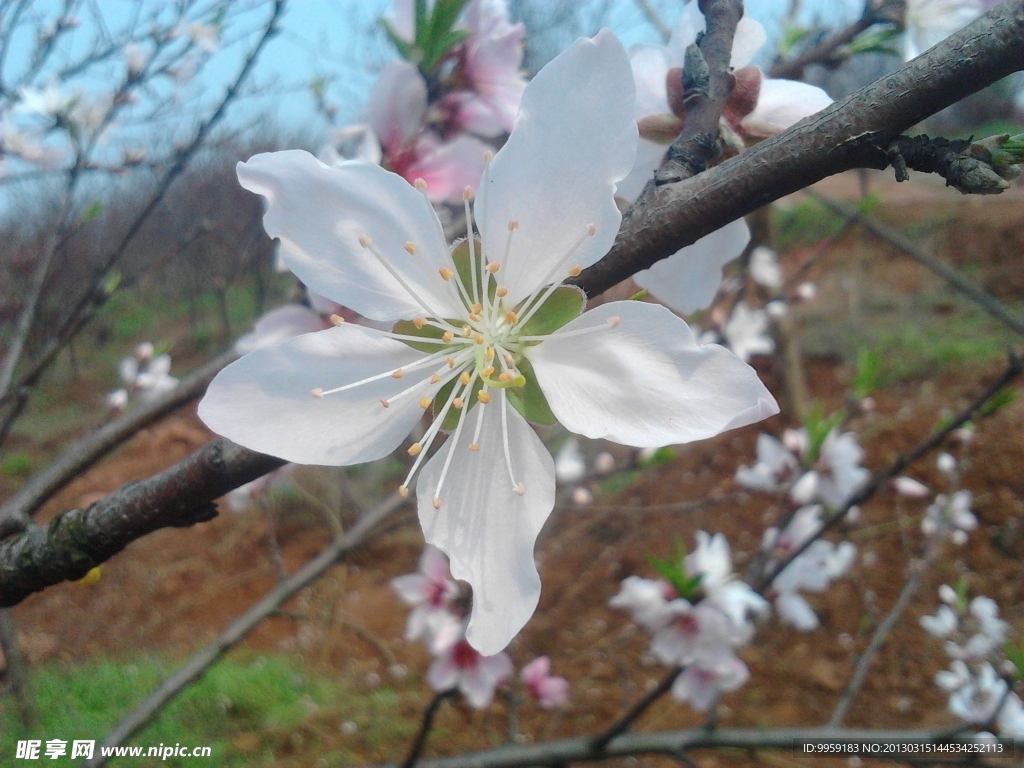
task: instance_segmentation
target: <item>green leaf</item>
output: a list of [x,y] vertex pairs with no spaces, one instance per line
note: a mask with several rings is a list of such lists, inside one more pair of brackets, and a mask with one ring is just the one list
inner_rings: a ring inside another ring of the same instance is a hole
[[[474,238],[474,249],[476,256],[476,263],[472,264],[469,251],[469,239],[463,240],[453,249],[452,257],[456,270],[457,277],[465,288],[468,295],[476,301],[479,301],[479,295],[473,288],[472,272],[476,270],[478,283],[481,279],[481,274],[487,280],[489,300],[494,301],[497,284],[492,274],[483,270],[480,257],[482,246],[480,240]],[[461,321],[454,324],[461,327]]]
[[[521,335],[528,336],[546,336],[570,322],[582,313],[585,307],[586,297],[583,291],[573,286],[559,286],[529,320],[522,326]],[[516,312],[520,313],[518,306]]]
[[[450,432],[456,427],[463,411],[467,412],[477,405],[479,399],[478,395],[484,384],[478,377],[473,385],[468,402],[463,395],[464,405],[462,409],[456,409],[453,405],[449,410],[442,423],[442,429]],[[454,387],[458,386],[461,391],[466,385],[459,384],[458,379],[453,379],[442,387],[435,398],[433,404],[434,419],[438,418]]]
[[882,196],[875,192],[870,192],[859,200],[856,206],[858,212],[863,215],[870,215],[880,206],[883,201]]
[[858,353],[854,377],[851,387],[851,392],[854,398],[861,399],[871,395],[879,387],[881,376],[881,357],[873,351],[868,349],[861,349]]
[[417,65],[422,57],[420,50],[413,44],[399,37],[387,20],[382,18],[380,22],[390,42],[396,49],[402,58]]
[[671,462],[678,456],[677,452],[672,447],[664,446],[657,449],[648,456],[638,459],[638,465],[644,468],[653,468]]
[[517,367],[527,380],[524,387],[509,387],[506,391],[511,405],[528,421],[534,424],[548,426],[558,423],[537,380],[534,370],[528,359],[524,357],[517,362]]
[[1014,402],[1016,398],[1016,394],[1014,390],[1009,388],[1003,388],[990,397],[978,410],[979,417],[987,417],[992,415],[1002,408]]
[[691,576],[687,575],[684,569],[684,563],[687,553],[684,545],[677,539],[675,545],[675,553],[673,557],[668,559],[659,558],[653,555],[649,557],[649,562],[653,569],[666,581],[672,586],[682,599],[692,600],[702,581],[702,573]]
[[96,200],[85,210],[80,218],[80,224],[85,224],[97,217],[103,210],[103,205],[101,201]]
[[[431,325],[424,325],[423,328],[417,328],[412,321],[403,320],[397,322],[392,329],[393,333],[398,334],[419,337],[427,339],[439,339],[443,336],[444,330]],[[420,343],[412,341],[402,342],[417,350],[431,354],[438,352],[442,347],[437,344],[433,344],[428,342]]]
[[804,425],[807,430],[808,438],[808,445],[806,454],[803,458],[806,467],[812,466],[818,459],[822,445],[832,430],[838,427],[843,418],[843,412],[837,412],[827,417],[823,413],[820,404],[816,404],[808,415]]

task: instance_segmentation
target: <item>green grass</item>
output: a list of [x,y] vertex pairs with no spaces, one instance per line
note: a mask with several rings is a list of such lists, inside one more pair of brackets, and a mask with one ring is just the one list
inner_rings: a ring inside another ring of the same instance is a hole
[[775,246],[778,251],[783,252],[813,244],[837,234],[843,227],[845,220],[821,203],[810,198],[806,198],[791,207],[773,206],[771,212]]
[[[399,697],[393,690],[379,689],[366,694],[346,693],[340,683],[302,669],[297,663],[282,656],[222,660],[160,713],[156,720],[128,744],[147,747],[160,745],[211,746],[213,756],[200,761],[221,768],[314,764],[315,759],[330,753],[341,759],[354,759],[359,753],[339,748],[338,732],[342,722],[354,722],[359,730],[348,739],[354,749],[397,743],[406,738],[412,726],[397,716]],[[101,662],[83,666],[46,666],[33,671],[30,686],[39,715],[39,726],[27,732],[12,720],[13,702],[4,699],[3,727],[0,733],[0,755],[13,756],[19,739],[61,739],[71,744],[74,739],[100,741],[110,728],[177,667],[151,658],[128,664]],[[129,757],[111,760],[111,766],[195,766],[198,759],[190,757],[147,758]]]
[[22,451],[18,451],[5,456],[0,463],[0,474],[8,478],[21,478],[26,477],[31,474],[35,467],[35,463],[27,453]]

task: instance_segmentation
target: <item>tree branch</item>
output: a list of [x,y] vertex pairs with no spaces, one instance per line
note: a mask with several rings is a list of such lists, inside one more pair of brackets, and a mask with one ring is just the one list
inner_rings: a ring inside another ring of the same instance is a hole
[[908,64],[781,133],[700,174],[682,182],[648,189],[625,214],[620,232],[609,254],[570,282],[582,288],[589,296],[598,294],[745,214],[834,174],[858,167],[883,169],[889,164],[887,149],[891,141],[923,119],[1024,67],[1024,0],[1008,0]]
[[31,524],[31,515],[57,492],[73,479],[138,432],[193,399],[202,395],[210,381],[220,370],[237,357],[237,353],[231,349],[210,361],[181,381],[178,386],[154,401],[126,413],[75,442],[43,470],[32,476],[16,495],[0,506],[0,538],[23,530]]
[[83,510],[77,509],[60,513],[47,526],[31,530],[0,545],[0,607],[15,605],[31,593],[62,581],[81,578],[91,569],[124,549],[132,541],[163,527],[185,527],[212,519],[217,513],[213,501],[227,492],[284,464],[283,460],[244,449],[223,438],[214,441],[172,467],[144,481],[129,483]]

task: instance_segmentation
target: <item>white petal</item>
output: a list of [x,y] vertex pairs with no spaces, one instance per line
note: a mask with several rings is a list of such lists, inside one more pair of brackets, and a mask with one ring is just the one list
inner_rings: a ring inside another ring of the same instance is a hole
[[[613,200],[616,183],[627,175],[632,167],[638,134],[633,116],[635,100],[633,80],[626,53],[615,36],[604,30],[591,40],[581,39],[543,68],[526,88],[513,132],[505,146],[498,152],[482,182],[476,207],[480,232],[489,258],[503,264],[501,282],[509,288],[508,302],[513,305],[537,288],[548,272],[583,237],[584,241],[564,267],[588,267],[607,253],[618,231],[621,215]],[[507,261],[504,257],[511,220],[518,222]],[[595,235],[587,237],[588,226],[594,225]]]
[[746,133],[760,137],[770,137],[830,105],[833,101],[821,88],[797,81],[767,78],[762,81],[757,103],[754,110],[742,119],[741,126]]
[[741,218],[704,237],[667,258],[656,263],[650,268],[634,274],[634,281],[662,303],[676,311],[685,314],[706,308],[714,299],[722,280],[722,266],[740,256],[750,239],[750,233],[745,221]]
[[660,167],[668,146],[642,139],[637,143],[637,152],[633,167],[629,173],[618,185],[615,195],[628,201],[632,201],[637,198],[653,175]]
[[796,592],[780,592],[775,600],[775,607],[781,619],[801,631],[812,631],[818,628],[819,621],[814,611],[804,598]]
[[738,69],[748,65],[754,56],[767,40],[767,35],[762,25],[754,19],[745,16],[740,19],[734,36],[730,62],[730,68]]
[[420,130],[427,105],[427,85],[415,66],[405,61],[392,61],[387,64],[379,76],[370,95],[368,107],[369,123],[381,144],[390,153],[398,153]]
[[[479,405],[465,416],[468,420],[455,447],[451,438],[426,464],[417,482],[419,516],[426,540],[450,555],[452,577],[469,582],[473,589],[473,607],[466,638],[481,653],[488,656],[504,649],[532,615],[539,599],[540,583],[533,555],[535,541],[553,507],[555,494],[554,465],[550,455],[529,424],[509,405],[507,410],[508,436],[513,470],[517,481],[524,483],[527,492],[521,496],[514,493],[507,471],[502,439],[501,398],[496,396],[485,408],[479,451],[470,451]],[[434,510],[432,502],[446,456],[450,450],[456,450],[442,488],[440,509]]]
[[[706,438],[728,429],[749,424],[779,412],[777,404],[751,368],[719,345],[697,345],[688,326],[664,307],[633,301],[608,303],[582,315],[561,329],[602,328],[581,342],[577,337],[560,338],[558,332],[527,352],[554,415],[570,430],[592,438],[603,438],[638,447],[654,447]],[[621,319],[616,327],[601,328],[613,316]]]
[[287,304],[267,312],[256,321],[253,331],[240,337],[235,344],[235,350],[240,354],[245,354],[259,348],[283,342],[302,334],[325,329],[329,326],[317,313],[308,307],[297,304]]
[[667,46],[672,62],[678,65],[682,65],[684,61],[685,50],[687,46],[696,42],[697,35],[705,30],[706,24],[704,17],[699,9],[697,0],[691,0],[684,5],[678,17]]
[[[300,149],[257,155],[236,167],[242,187],[268,198],[264,226],[269,236],[281,238],[281,252],[288,267],[313,290],[373,320],[407,319],[428,313],[358,240],[367,234],[406,282],[438,317],[455,315],[459,312],[437,271],[448,264],[447,247],[440,234],[434,212],[424,198],[402,178],[366,161],[351,161],[329,167]],[[404,248],[407,241],[416,244],[416,256],[410,256]]]
[[[214,379],[199,407],[199,416],[212,430],[248,448],[298,463],[336,466],[360,463],[383,457],[397,448],[423,414],[416,396],[402,398],[385,409],[379,400],[391,397],[428,378],[434,371],[432,366],[409,372],[399,380],[391,377],[319,398],[310,393],[314,388],[331,389],[414,363],[425,355],[399,342],[385,339],[354,326],[344,326],[304,335],[279,345],[256,350],[228,366]],[[422,388],[429,395],[438,386]]]

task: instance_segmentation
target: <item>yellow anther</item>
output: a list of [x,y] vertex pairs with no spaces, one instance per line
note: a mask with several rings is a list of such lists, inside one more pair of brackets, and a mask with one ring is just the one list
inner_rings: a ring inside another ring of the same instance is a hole
[[483,157],[484,161],[489,163],[493,159],[494,155],[492,150],[488,150],[483,153]]
[[463,372],[459,378],[459,382],[463,385],[469,385],[471,378],[469,372]]
[[381,399],[380,401],[381,405],[385,408],[389,408],[390,406],[390,402],[386,399]]
[[409,488],[404,485],[400,485],[397,491],[398,495],[403,499],[409,497]]
[[446,331],[442,336],[442,341],[446,344],[453,342],[454,334],[450,331]]
[[498,380],[503,382],[515,377],[513,373],[509,371],[504,371],[498,375]]
[[575,265],[568,270],[569,276],[574,277],[578,276],[582,271],[579,265]]
[[499,271],[500,267],[500,264],[496,262],[490,262],[485,266],[485,270],[490,273],[493,274]]
[[479,332],[475,332],[471,335],[473,339],[476,344],[481,345],[484,343],[484,337]]
[[494,358],[495,352],[493,347],[487,347],[485,351],[485,358],[487,362],[491,362]]
[[488,377],[494,373],[495,369],[493,366],[488,366],[481,371],[481,376]]
[[518,316],[514,311],[510,310],[507,311],[505,316],[508,323],[513,324],[518,323]]
[[359,242],[361,246],[365,248],[369,246],[372,242],[371,238],[368,235],[364,234],[359,237]]
[[505,353],[504,358],[505,363],[510,367],[514,367],[515,363],[513,356],[509,353]]
[[441,501],[438,497],[434,497],[432,500],[432,505],[436,511],[439,509],[441,505]]
[[424,179],[420,178],[416,178],[414,181],[414,185],[417,190],[421,192],[425,192],[427,188],[427,184]]
[[310,394],[315,398],[323,398],[323,392],[322,388],[313,388]]
[[445,267],[443,267],[438,270],[440,275],[445,281],[451,280],[450,279],[454,274],[452,270]]
[[422,445],[418,442],[411,444],[407,452],[409,456],[414,456],[420,453],[422,449]]
[[473,191],[471,187],[467,185],[463,191],[463,200],[467,201],[473,198]]
[[475,323],[479,323],[481,321],[481,317],[479,314],[475,313],[470,313],[468,317],[471,321]]
[[481,312],[483,308],[481,303],[473,303],[470,308],[471,313],[477,314]]
[[439,383],[441,380],[440,374],[435,373],[431,376],[430,383],[435,384]]
[[608,325],[613,328],[617,326],[620,322],[620,316],[614,316],[607,319]]
[[592,223],[590,223],[587,227],[587,234],[591,236],[595,235],[596,229],[596,225]]
[[491,401],[491,396],[485,391],[481,390],[478,394],[478,398],[479,402],[486,405]]
[[450,369],[454,368],[456,360],[452,357],[448,357],[447,359],[446,357],[446,362],[449,368]]
[[346,322],[344,318],[336,314],[332,314],[329,319],[332,324],[336,326],[340,326]]
[[503,286],[497,286],[495,293],[497,297],[502,298],[506,296],[508,292],[507,287]]
[[473,443],[468,446],[469,451],[479,451],[480,447],[480,445],[476,443]]
[[424,396],[419,399],[419,404],[422,409],[426,409],[431,405],[431,400],[428,396]]
[[401,369],[397,369],[391,374],[392,378],[399,379],[403,377],[405,372]]
[[464,338],[468,338],[472,332],[472,328],[468,325],[465,325],[462,330],[460,335]]
[[514,491],[517,495],[522,496],[526,494],[526,489],[523,483],[520,482],[515,486]]
[[458,397],[453,399],[453,407],[457,410],[463,409],[464,403],[463,399]]
[[415,255],[417,247],[412,241],[408,241],[404,245],[404,249],[411,255]]
[[508,229],[510,232],[515,230],[519,228],[519,221],[516,219],[511,219],[508,223]]
[[423,317],[414,318],[412,322],[417,329],[421,329],[427,324],[427,319]]

